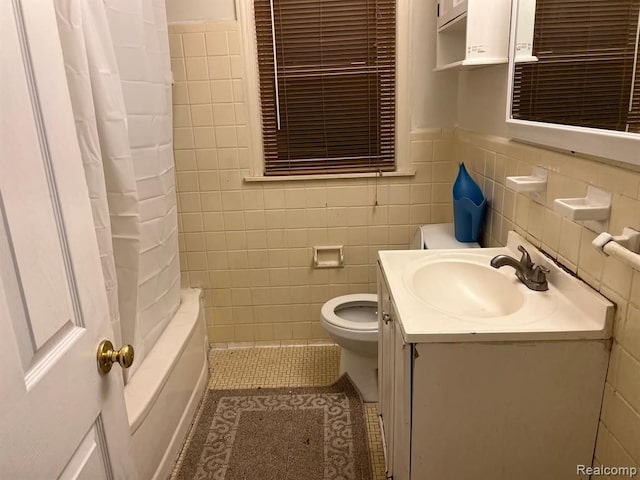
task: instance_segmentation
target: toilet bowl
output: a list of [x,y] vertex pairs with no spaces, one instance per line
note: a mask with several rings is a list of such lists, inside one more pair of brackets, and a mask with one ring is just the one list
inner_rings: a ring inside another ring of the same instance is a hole
[[[348,374],[366,402],[376,402],[378,397],[377,382],[378,327],[377,310],[377,294],[353,294],[334,298],[326,302],[321,309],[321,323],[335,342],[342,347],[340,365],[340,373]],[[453,224],[429,224],[417,228],[409,246],[410,249],[437,249],[480,248],[476,242],[463,243],[455,240]]]
[[321,307],[321,323],[330,336],[342,349],[340,363],[340,374],[347,373],[360,392],[365,403],[377,401],[377,359],[378,345],[377,294],[351,294],[332,298]]

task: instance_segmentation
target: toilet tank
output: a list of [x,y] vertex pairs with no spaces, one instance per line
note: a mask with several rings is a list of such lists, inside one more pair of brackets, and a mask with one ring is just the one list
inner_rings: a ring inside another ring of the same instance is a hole
[[480,248],[479,244],[475,242],[458,242],[455,238],[452,222],[445,224],[431,224],[419,226],[416,230],[410,244],[410,249],[447,249],[470,248]]

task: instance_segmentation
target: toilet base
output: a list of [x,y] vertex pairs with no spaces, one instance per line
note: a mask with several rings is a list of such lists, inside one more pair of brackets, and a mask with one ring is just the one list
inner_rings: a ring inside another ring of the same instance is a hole
[[341,347],[340,370],[340,374],[347,373],[359,391],[362,397],[364,402],[377,402],[378,398],[377,362],[377,357],[365,357],[354,353]]

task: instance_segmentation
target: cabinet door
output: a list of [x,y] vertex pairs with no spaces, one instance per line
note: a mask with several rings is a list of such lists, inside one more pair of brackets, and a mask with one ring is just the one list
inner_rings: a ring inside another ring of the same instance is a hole
[[413,345],[405,343],[401,329],[395,319],[394,307],[392,302],[391,309],[394,318],[393,345],[393,367],[394,371],[393,394],[393,451],[392,449],[393,480],[409,480],[410,474],[411,430],[411,419],[412,415],[411,408],[412,379],[413,377],[412,370],[414,350]]
[[404,342],[401,330],[397,322],[396,311],[381,269],[378,271],[379,327],[379,412],[382,421],[383,441],[385,448],[386,476],[395,480],[409,480],[411,428],[411,386],[412,346]]
[[393,438],[393,432],[394,410],[393,406],[394,394],[394,323],[392,319],[392,308],[390,296],[382,271],[378,265],[378,322],[379,326],[378,357],[378,379],[379,393],[378,410],[381,420],[387,476],[391,477],[393,470]]
[[438,0],[437,19],[437,27],[439,28],[466,12],[467,8],[467,0]]
[[590,465],[593,455],[609,353],[609,341],[581,341],[421,344],[415,346],[418,353],[413,366],[411,471],[413,479],[428,480],[509,480],[584,479],[588,478],[576,472],[576,465]]

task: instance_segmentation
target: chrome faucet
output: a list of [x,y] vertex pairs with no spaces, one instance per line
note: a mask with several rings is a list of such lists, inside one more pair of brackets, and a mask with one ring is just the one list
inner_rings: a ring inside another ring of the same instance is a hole
[[548,290],[548,285],[546,277],[550,270],[540,265],[534,265],[527,250],[520,244],[517,248],[522,254],[520,261],[510,256],[502,254],[498,255],[491,259],[490,264],[494,268],[498,269],[504,266],[510,266],[514,268],[517,278],[528,288],[535,291],[544,291]]

